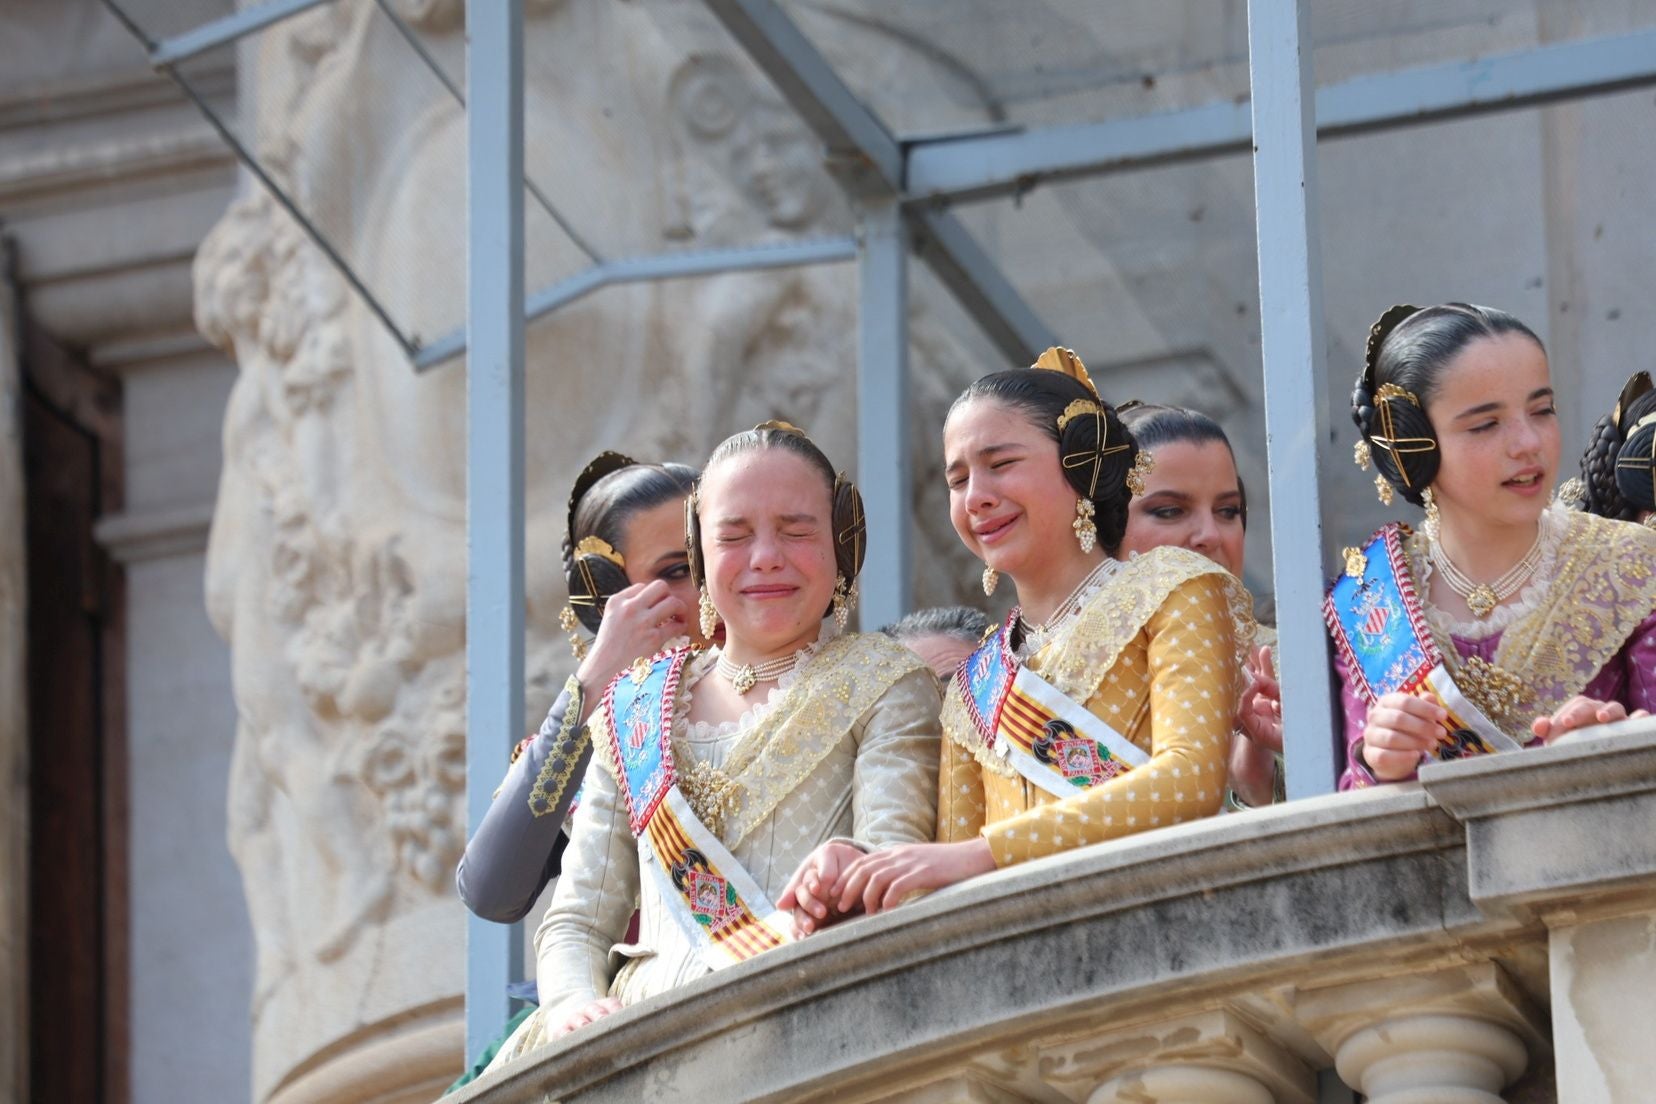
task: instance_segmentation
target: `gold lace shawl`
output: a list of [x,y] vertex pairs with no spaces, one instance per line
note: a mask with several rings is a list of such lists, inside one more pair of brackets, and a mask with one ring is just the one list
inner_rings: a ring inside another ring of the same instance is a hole
[[[881,634],[846,634],[827,641],[800,671],[797,680],[739,740],[723,772],[718,793],[723,807],[716,811],[702,809],[693,787],[682,785],[693,769],[691,761],[675,747],[681,785],[699,817],[719,824],[717,834],[727,847],[736,848],[834,749],[845,734],[904,676],[925,665],[915,653]],[[609,772],[624,786],[624,775],[613,758],[613,739],[595,741]],[[607,726],[614,723],[606,711],[594,719]]]
[[[1029,666],[1074,702],[1088,703],[1116,663],[1125,647],[1141,632],[1178,587],[1193,578],[1209,575],[1221,577],[1235,629],[1236,684],[1232,696],[1240,693],[1240,677],[1248,661],[1256,627],[1251,594],[1233,576],[1208,558],[1184,548],[1159,547],[1123,562],[1081,609],[1028,661]],[[984,770],[1010,778],[1016,773],[1006,761],[989,750],[967,712],[964,694],[956,680],[950,679],[941,714],[942,728],[949,738],[972,753]]]
[[[1512,677],[1519,688],[1516,708],[1504,711],[1510,724],[1553,712],[1588,685],[1625,644],[1637,626],[1656,609],[1656,532],[1634,524],[1573,511],[1558,550],[1551,584],[1535,610],[1505,628],[1493,657],[1493,665]],[[1459,682],[1464,664],[1451,641],[1438,636],[1439,649]],[[1423,579],[1424,548],[1416,537],[1407,544],[1411,572]]]

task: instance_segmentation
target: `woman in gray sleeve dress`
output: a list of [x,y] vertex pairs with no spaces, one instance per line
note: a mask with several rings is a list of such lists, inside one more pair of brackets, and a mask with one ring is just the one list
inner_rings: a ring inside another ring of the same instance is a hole
[[[702,643],[695,616],[696,590],[689,577],[683,526],[684,502],[694,484],[695,470],[680,464],[642,464],[615,452],[604,452],[585,468],[572,487],[563,556],[570,600],[561,617],[579,665],[551,707],[537,733],[519,745],[505,779],[460,861],[456,879],[460,898],[478,917],[509,924],[525,916],[551,879],[557,875],[565,840],[561,832],[592,753],[584,725],[602,689],[637,658],[652,656],[676,638]],[[589,646],[580,633],[581,626],[596,635]]]

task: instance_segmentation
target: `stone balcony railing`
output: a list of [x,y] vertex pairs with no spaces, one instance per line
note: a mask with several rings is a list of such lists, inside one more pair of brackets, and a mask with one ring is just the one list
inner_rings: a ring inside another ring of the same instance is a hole
[[1352,1098],[1341,1082],[1378,1104],[1471,1104],[1496,1101],[1643,1102],[1656,1100],[1656,727],[1630,721],[1573,744],[1428,768],[1421,783],[1328,797],[1185,825],[1007,870],[768,954],[611,1017],[450,1099],[455,1104],[778,1101],[1195,1102],[1308,1104]]

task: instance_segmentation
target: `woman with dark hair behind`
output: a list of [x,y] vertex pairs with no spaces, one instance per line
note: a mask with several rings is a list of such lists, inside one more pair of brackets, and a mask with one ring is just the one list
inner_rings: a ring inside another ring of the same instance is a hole
[[[1247,499],[1229,439],[1220,425],[1202,412],[1164,405],[1127,403],[1120,408],[1123,422],[1156,463],[1141,495],[1132,498],[1121,554],[1139,554],[1164,545],[1183,547],[1209,557],[1241,580],[1243,571],[1247,520]],[[1254,651],[1249,660],[1231,745],[1227,807],[1238,808],[1267,804],[1284,798],[1280,692],[1272,659],[1275,631],[1262,625],[1257,628]]]
[[1421,762],[1515,749],[1649,708],[1656,694],[1656,533],[1549,504],[1562,448],[1546,353],[1534,332],[1507,312],[1461,302],[1425,308],[1393,307],[1373,325],[1351,409],[1361,434],[1356,460],[1377,467],[1376,488],[1384,503],[1397,494],[1426,510],[1421,532],[1394,523],[1345,553],[1345,569],[1324,603],[1344,690],[1348,760],[1342,789],[1412,778]]
[[1629,377],[1613,409],[1596,423],[1591,440],[1580,461],[1581,478],[1569,480],[1559,489],[1559,499],[1567,505],[1605,518],[1638,522],[1650,526],[1656,518],[1656,487],[1651,476],[1656,463],[1656,388],[1649,373],[1642,370]]
[[1130,559],[1119,559],[1131,498],[1142,492],[1149,460],[1069,350],[1051,349],[1030,369],[994,373],[973,383],[953,404],[944,427],[944,462],[954,527],[968,549],[983,560],[986,592],[1006,574],[1016,588],[1020,607],[958,670],[945,692],[937,843],[897,847],[857,860],[833,887],[828,902],[843,910],[859,903],[870,913],[893,907],[917,891],[940,888],[993,869],[1217,813],[1223,800],[1232,714],[1252,633],[1251,599],[1238,581],[1214,561],[1183,548],[1161,546]]
[[[563,556],[570,603],[563,611],[562,622],[579,665],[547,713],[537,733],[517,746],[509,771],[458,865],[456,882],[460,898],[480,918],[512,924],[524,916],[557,872],[565,841],[561,830],[591,754],[585,723],[603,687],[638,656],[651,656],[676,636],[701,641],[694,619],[695,588],[690,582],[682,525],[683,503],[694,485],[695,470],[680,464],[643,464],[614,452],[604,452],[585,468],[572,487]],[[582,627],[596,634],[590,645],[579,634]]]

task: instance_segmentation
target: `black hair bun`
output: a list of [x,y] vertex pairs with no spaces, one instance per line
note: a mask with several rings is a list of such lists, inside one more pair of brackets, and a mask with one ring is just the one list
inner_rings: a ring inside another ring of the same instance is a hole
[[853,482],[842,473],[837,476],[833,490],[832,523],[835,545],[835,558],[837,571],[846,578],[848,585],[856,579],[862,568],[866,552],[867,528],[863,502],[860,493]]
[[1127,478],[1137,459],[1139,450],[1132,433],[1121,420],[1117,411],[1106,402],[1092,400],[1077,400],[1066,410],[1058,431],[1058,450],[1065,477],[1078,495],[1096,503],[1110,503],[1128,497]]
[[595,635],[598,631],[604,607],[610,597],[627,587],[630,582],[623,568],[601,554],[587,553],[574,557],[567,578],[570,606],[583,626]]
[[1641,512],[1656,510],[1656,417],[1647,417],[1638,423],[1616,454],[1614,469],[1615,484],[1626,504],[1632,511]]
[[1370,443],[1371,458],[1376,468],[1408,502],[1418,505],[1422,504],[1422,494],[1431,484],[1439,471],[1441,456],[1432,425],[1424,410],[1414,401],[1405,396],[1395,395],[1377,400],[1366,436]]

